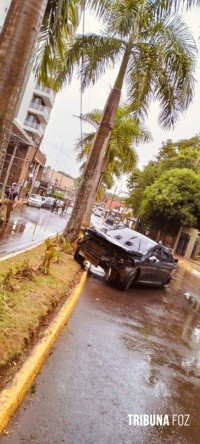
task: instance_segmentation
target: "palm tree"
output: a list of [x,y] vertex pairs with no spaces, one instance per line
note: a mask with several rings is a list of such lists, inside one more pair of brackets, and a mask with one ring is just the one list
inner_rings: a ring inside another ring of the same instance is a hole
[[[84,215],[83,220],[86,225],[89,225],[91,214],[97,191],[101,196],[102,190],[101,183],[108,188],[112,187],[114,177],[118,178],[123,174],[130,173],[135,166],[137,161],[137,155],[133,146],[133,144],[137,145],[138,143],[151,141],[151,135],[139,122],[132,118],[128,111],[127,107],[123,106],[124,107],[119,107],[115,118],[114,127],[109,140],[105,160],[103,167],[103,171],[99,171],[99,174],[95,174],[92,191],[89,197],[86,210]],[[76,149],[78,153],[77,159],[84,162],[81,168],[82,170],[90,151],[95,132],[94,131],[89,133],[85,133],[78,141],[76,145]],[[102,117],[102,112],[98,110],[93,110],[93,111],[82,116],[82,119],[86,122],[91,124],[94,128],[96,130]]]
[[181,112],[187,109],[193,97],[194,83],[193,75],[195,66],[196,46],[188,29],[177,14],[170,11],[172,4],[180,5],[184,3],[188,6],[199,2],[187,2],[164,0],[115,0],[105,3],[104,8],[105,31],[102,35],[92,34],[76,36],[72,43],[68,46],[63,67],[59,72],[53,71],[51,77],[56,82],[58,89],[66,80],[71,78],[76,67],[82,79],[82,88],[95,83],[101,74],[105,72],[107,68],[120,61],[120,66],[116,80],[107,100],[101,121],[98,126],[80,184],[73,210],[64,233],[72,242],[77,238],[95,175],[104,159],[108,142],[114,123],[115,116],[119,105],[122,88],[125,80],[127,85],[127,103],[134,118],[143,118],[147,115],[150,102],[153,98],[159,101],[160,107],[159,124],[165,128],[169,128],[175,124]]
[[[31,59],[33,55],[38,36],[41,29],[41,39],[39,44],[38,57],[42,59],[42,50],[46,57],[56,51],[60,55],[62,50],[62,45],[66,40],[68,33],[72,33],[73,26],[77,25],[77,4],[80,4],[80,0],[16,0],[12,1],[0,36],[0,101],[1,105],[0,110],[0,178],[2,172],[6,151],[10,136],[14,117],[16,116],[18,108],[23,92],[26,78],[31,68]],[[45,45],[41,43],[42,39],[45,40]],[[41,27],[42,21],[43,21],[42,30]]]

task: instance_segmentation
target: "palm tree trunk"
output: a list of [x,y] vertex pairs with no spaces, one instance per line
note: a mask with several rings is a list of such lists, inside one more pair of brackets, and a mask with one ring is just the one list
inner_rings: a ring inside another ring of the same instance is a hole
[[114,120],[115,115],[119,104],[120,96],[120,90],[114,88],[109,95],[104,111],[103,116],[100,123],[93,141],[90,153],[82,176],[73,209],[68,223],[64,231],[64,236],[68,238],[73,243],[78,237],[80,230],[81,225],[91,191],[93,188],[94,177],[95,172],[98,167],[99,157],[103,146],[104,149],[104,155],[106,149],[105,145],[105,141],[109,136],[109,134],[113,126]]
[[70,242],[74,242],[78,237],[81,225],[88,201],[89,197],[95,183],[94,179],[99,167],[99,159],[105,157],[108,142],[111,131],[113,127],[116,114],[119,105],[122,87],[128,63],[131,50],[131,46],[127,45],[115,84],[109,95],[103,113],[103,115],[94,138],[88,159],[83,173],[74,206],[69,220],[64,232],[64,236],[68,238]]
[[105,156],[102,149],[102,154],[104,154],[103,156],[101,155],[99,159],[99,165],[95,173],[94,178],[93,185],[89,196],[86,210],[83,217],[83,221],[85,226],[89,226],[92,212],[92,210],[96,197],[96,195],[100,186],[107,163],[107,160]]
[[1,104],[0,111],[0,176],[1,176],[7,148],[12,128],[13,120],[16,114],[21,96],[20,94],[26,79],[26,75],[30,66],[32,56],[48,0],[16,0],[12,2],[0,36],[0,99]]

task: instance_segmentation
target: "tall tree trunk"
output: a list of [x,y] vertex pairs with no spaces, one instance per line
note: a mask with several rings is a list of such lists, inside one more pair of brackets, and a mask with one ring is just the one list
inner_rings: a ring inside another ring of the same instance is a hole
[[99,167],[99,159],[103,159],[106,153],[107,145],[111,131],[113,127],[116,114],[119,105],[122,87],[131,51],[131,45],[128,44],[124,54],[117,78],[115,82],[114,87],[111,91],[107,100],[103,113],[103,115],[94,138],[90,152],[80,183],[74,206],[69,220],[64,232],[64,236],[68,238],[73,243],[78,237],[80,230],[81,224],[87,205],[90,194],[92,192],[93,188],[95,174]]
[[[105,155],[106,150],[106,146],[105,141],[109,136],[110,133],[113,126],[114,120],[119,103],[121,91],[114,88],[109,95],[106,105],[104,109],[103,116],[100,123],[94,138],[90,152],[80,183],[78,191],[72,212],[68,223],[64,231],[64,236],[68,238],[71,242],[75,241],[78,237],[80,230],[81,225],[86,208],[90,193],[93,188],[94,175],[98,165],[100,153]],[[104,152],[102,153],[102,147]]]
[[107,164],[107,160],[102,149],[101,155],[99,159],[99,165],[96,171],[95,171],[93,183],[91,191],[89,196],[86,210],[83,217],[83,221],[86,226],[89,226],[92,212],[92,210],[96,197],[96,195],[101,184],[104,172]]
[[24,83],[36,42],[41,25],[48,0],[15,0],[11,3],[0,37],[0,101],[1,105],[0,110],[0,178],[1,176],[6,152],[12,128],[13,120],[15,116],[19,103],[21,97],[20,93]]

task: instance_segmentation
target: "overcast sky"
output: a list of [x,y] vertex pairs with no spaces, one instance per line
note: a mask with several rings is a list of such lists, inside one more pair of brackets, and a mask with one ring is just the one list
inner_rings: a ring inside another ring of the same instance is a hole
[[[57,95],[55,103],[42,145],[42,149],[47,156],[47,164],[55,169],[64,171],[76,178],[79,174],[79,165],[76,161],[76,154],[74,150],[75,142],[80,136],[80,121],[76,116],[80,116],[80,83],[75,78],[72,83],[63,88]],[[199,62],[196,74],[196,82],[195,97],[187,112],[181,116],[178,123],[173,131],[164,131],[159,127],[157,122],[158,108],[157,104],[153,104],[150,109],[148,119],[145,123],[148,128],[151,132],[153,137],[153,142],[140,145],[137,149],[139,160],[138,166],[144,166],[157,154],[162,142],[171,139],[175,141],[180,139],[192,137],[200,132],[200,56],[198,56]],[[88,112],[95,108],[103,109],[106,100],[112,86],[116,70],[109,72],[97,82],[95,86],[87,89],[83,97],[83,113]],[[200,50],[199,40],[200,32],[200,9],[185,14],[185,20],[191,29]],[[96,21],[92,17],[86,14],[86,31],[97,32],[98,30]],[[83,130],[88,130],[83,125]]]

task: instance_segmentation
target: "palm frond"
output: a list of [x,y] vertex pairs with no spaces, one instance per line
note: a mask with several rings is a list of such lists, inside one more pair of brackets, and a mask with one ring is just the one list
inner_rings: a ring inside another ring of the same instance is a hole
[[101,35],[91,34],[87,34],[85,35],[78,35],[66,45],[64,58],[60,59],[59,54],[52,62],[51,68],[48,74],[48,80],[49,84],[55,83],[55,89],[59,90],[66,82],[70,82],[74,71],[82,79],[82,87],[83,89],[91,84],[94,84],[101,74],[105,72],[109,68],[114,66],[118,57],[120,57],[122,43],[120,40]]
[[66,45],[78,24],[78,8],[81,0],[76,0],[72,1],[68,0],[48,0],[47,6],[44,17],[38,41],[38,48],[34,62],[34,70],[43,83],[47,83],[49,70],[51,72],[53,60],[58,58],[62,59],[64,58]]
[[102,111],[98,109],[94,109],[93,111],[85,114],[82,114],[81,119],[85,122],[86,122],[90,124],[96,128],[97,128],[98,125],[101,119],[102,115]]
[[144,118],[147,114],[151,99],[158,99],[161,106],[161,111],[159,117],[159,123],[165,128],[173,127],[181,112],[187,109],[193,98],[194,82],[194,74],[196,54],[196,46],[187,27],[177,15],[165,14],[160,21],[155,21],[150,34],[148,29],[143,33],[144,43],[142,42],[135,46],[128,68],[128,92],[130,109],[134,111],[134,116],[140,118]]
[[149,4],[151,8],[153,8],[156,13],[157,17],[161,18],[163,14],[168,13],[172,13],[170,12],[176,13],[179,11],[187,10],[193,7],[200,6],[200,0],[149,0]]
[[81,138],[77,139],[75,146],[75,151],[77,151],[77,159],[79,162],[84,160],[88,155],[90,151],[92,142],[95,134],[96,133],[92,132],[90,133],[84,133]]
[[107,30],[111,35],[114,34],[114,35],[119,34],[121,38],[126,38],[124,39],[129,40],[130,35],[137,35],[138,31],[141,21],[144,22],[146,14],[145,13],[145,6],[146,0],[123,0],[123,2],[120,0],[116,0],[111,3],[110,8],[108,6],[108,19]]
[[90,35],[83,37],[83,56],[81,69],[80,74],[82,81],[82,88],[88,87],[92,84],[96,83],[100,76],[105,73],[107,69],[113,68],[122,55],[123,47],[123,42],[116,38],[105,35],[99,36],[94,34],[90,34]]
[[103,19],[107,14],[107,10],[112,2],[108,0],[82,0],[83,5],[85,8],[90,10],[94,12],[97,18]]

